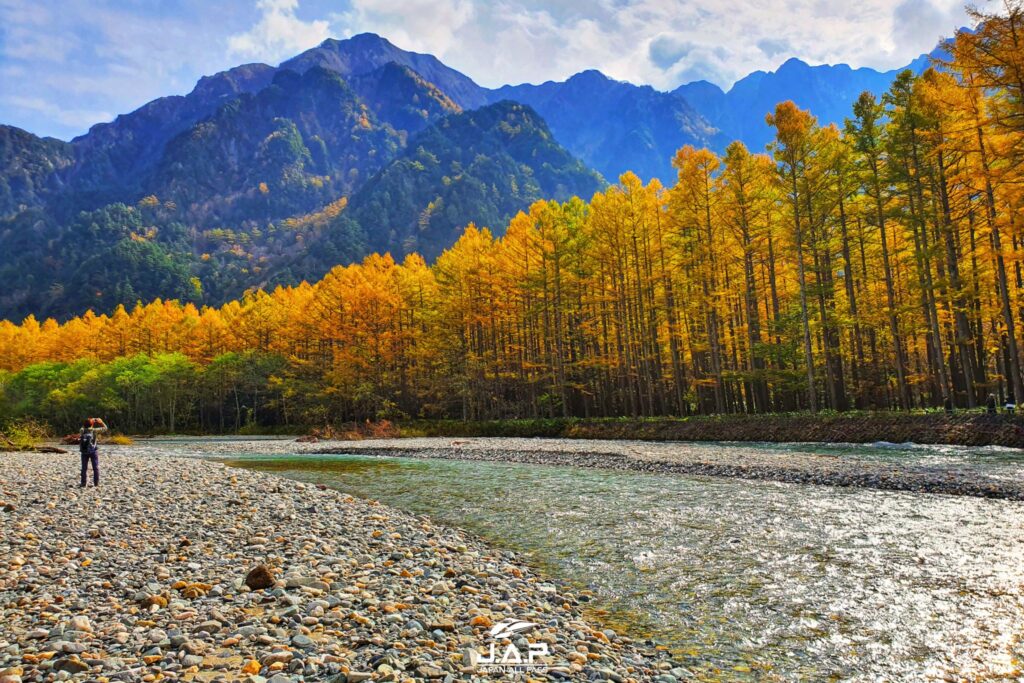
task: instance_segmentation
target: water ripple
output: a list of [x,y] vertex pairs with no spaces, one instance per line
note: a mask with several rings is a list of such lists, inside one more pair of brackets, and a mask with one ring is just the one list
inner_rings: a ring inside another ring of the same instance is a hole
[[1018,680],[1024,653],[1024,504],[1006,501],[732,480],[481,462],[380,459],[366,456],[244,457],[233,464],[273,471],[303,480],[321,482],[473,530],[496,543],[532,554],[551,571],[593,591],[608,621],[668,644],[697,679],[804,680]]

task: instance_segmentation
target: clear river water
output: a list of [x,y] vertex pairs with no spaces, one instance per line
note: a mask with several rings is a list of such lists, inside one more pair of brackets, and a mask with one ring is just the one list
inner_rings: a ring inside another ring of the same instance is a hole
[[[595,616],[637,638],[650,638],[669,647],[685,667],[701,680],[1023,680],[1024,645],[1024,503],[973,498],[549,466],[338,455],[232,453],[229,442],[208,451],[185,446],[184,451],[226,458],[231,464],[325,485],[418,513],[472,531],[495,544],[519,551],[544,571],[593,592]],[[998,477],[1020,475],[1024,462],[1018,454],[965,449],[829,447],[818,447],[842,457],[906,458],[935,465],[974,468]],[[181,442],[150,443],[145,448],[170,454],[183,449]],[[780,453],[816,447],[764,445]]]

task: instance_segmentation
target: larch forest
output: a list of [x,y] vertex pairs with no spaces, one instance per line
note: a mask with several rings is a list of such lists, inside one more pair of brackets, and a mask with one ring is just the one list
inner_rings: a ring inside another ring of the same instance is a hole
[[977,30],[960,32],[946,46],[950,57],[917,77],[905,71],[880,100],[865,92],[842,127],[818,125],[812,113],[783,101],[767,117],[776,137],[763,154],[734,142],[723,155],[686,146],[674,155],[677,180],[670,188],[628,173],[589,200],[538,201],[500,233],[473,224],[432,264],[413,254],[397,264],[389,255],[372,255],[359,264],[336,267],[319,282],[255,292],[216,308],[160,299],[103,315],[90,313],[64,321],[0,322],[0,412],[12,417],[49,419],[65,427],[84,414],[104,414],[127,430],[235,429],[248,425],[319,425],[339,421],[408,416],[478,419],[523,417],[674,416],[705,414],[979,407],[991,393],[1002,403],[1024,399],[1021,350],[1024,298],[1024,5],[1011,2],[1008,14],[976,15]]

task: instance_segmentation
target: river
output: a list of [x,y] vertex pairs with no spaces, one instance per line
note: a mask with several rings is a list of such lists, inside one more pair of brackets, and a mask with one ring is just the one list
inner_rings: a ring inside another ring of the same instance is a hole
[[[613,626],[666,645],[699,679],[800,680],[973,680],[1020,675],[1024,645],[1024,503],[976,498],[577,468],[573,467],[280,452],[262,454],[221,442],[207,452],[195,442],[184,447],[190,454],[215,455],[233,464],[327,485],[473,531],[493,543],[522,552],[545,571],[593,593],[593,613]],[[940,466],[990,468],[1002,477],[1021,470],[1017,454],[915,448],[901,455]],[[898,449],[855,450],[849,457],[899,458]],[[180,442],[148,444],[145,449],[167,453],[183,450]],[[764,449],[804,451],[810,447],[771,445]],[[825,448],[843,458],[843,447]]]

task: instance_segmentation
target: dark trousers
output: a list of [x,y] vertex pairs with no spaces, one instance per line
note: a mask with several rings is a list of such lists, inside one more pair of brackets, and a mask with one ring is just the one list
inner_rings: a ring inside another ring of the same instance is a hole
[[92,453],[81,453],[81,486],[85,487],[87,480],[87,474],[88,466],[91,460],[93,475],[93,481],[94,485],[98,485],[99,481],[98,456],[98,451],[93,451]]

